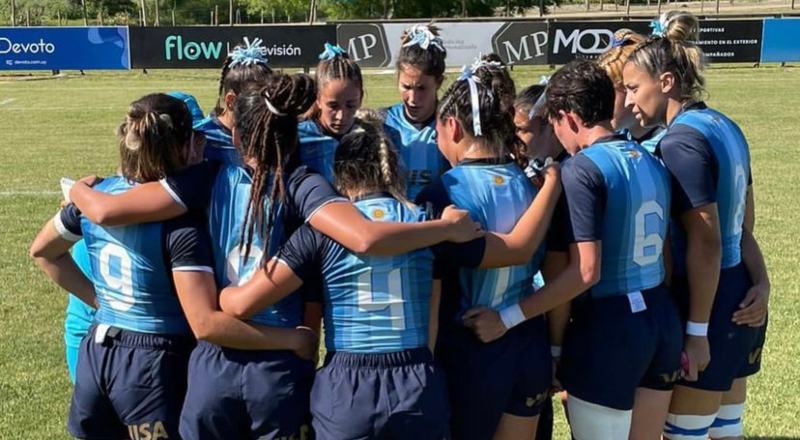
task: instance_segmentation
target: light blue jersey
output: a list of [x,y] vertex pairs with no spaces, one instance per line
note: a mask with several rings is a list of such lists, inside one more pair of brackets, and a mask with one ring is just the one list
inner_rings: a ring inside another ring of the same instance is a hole
[[[596,143],[569,160],[569,167],[585,167],[587,158],[599,171],[600,190],[592,190],[596,193],[604,191],[605,203],[602,207],[602,217],[595,219],[595,225],[588,226],[600,232],[598,238],[602,243],[601,280],[590,289],[594,297],[620,295],[652,288],[661,284],[664,279],[663,242],[666,235],[670,209],[670,190],[667,172],[657,159],[648,153],[636,142],[616,139]],[[581,194],[572,190],[573,186],[565,182],[566,199],[581,199]],[[570,213],[573,217],[581,215],[576,211],[582,208],[570,202]],[[574,229],[583,228],[577,222],[573,222]],[[577,230],[576,234],[580,237],[584,232]],[[591,207],[582,207],[585,211]]]
[[635,139],[632,134],[628,129],[622,129],[617,131],[629,140],[638,142],[640,146],[651,154],[656,154],[656,149],[660,141],[666,133],[665,129],[659,127],[651,130],[641,139]]
[[[468,160],[460,163],[442,176],[442,182],[453,204],[468,211],[473,219],[481,224],[486,230],[502,233],[509,233],[529,207],[538,191],[515,163],[508,161],[501,163],[479,160]],[[544,246],[540,246],[531,262],[522,265],[491,269],[460,268],[460,284],[462,293],[461,313],[475,306],[485,306],[498,310],[516,303],[533,292],[533,279],[538,270],[544,255]]]
[[722,246],[721,268],[728,268],[738,265],[741,261],[741,245],[742,231],[746,207],[746,196],[751,174],[749,148],[745,138],[739,127],[729,118],[715,110],[704,107],[684,111],[675,118],[668,129],[670,135],[678,131],[684,131],[688,128],[700,133],[711,150],[712,155],[711,166],[714,170],[713,176],[716,177],[714,198],[718,208]]
[[[270,231],[269,249],[264,250],[264,240],[258,232],[258,226],[254,234],[248,258],[245,259],[245,250],[241,245],[241,236],[252,184],[252,178],[249,172],[241,166],[233,165],[224,165],[220,169],[214,181],[208,218],[215,264],[215,273],[220,289],[229,285],[240,285],[249,280],[262,263],[262,259],[273,256],[284,240],[282,205],[278,205],[275,223]],[[250,319],[254,322],[266,325],[284,327],[294,327],[300,324],[302,319],[302,301],[295,295],[291,295],[282,301],[260,312]],[[270,204],[269,198],[265,197],[264,216],[269,212]]]
[[[101,227],[81,217],[80,224],[90,257],[92,274],[99,305],[95,318],[96,322],[138,332],[162,334],[184,334],[190,331],[172,284],[171,273],[176,267],[169,267],[165,255],[165,223],[158,222],[116,227]],[[133,185],[120,176],[113,176],[103,180],[93,188],[99,191],[110,194],[118,194],[129,190]]]
[[[304,282],[313,282],[322,273],[326,346],[329,351],[361,353],[387,353],[422,347],[427,345],[433,266],[433,253],[427,249],[391,257],[376,257],[354,254],[333,240],[306,225],[291,237],[280,257]],[[354,203],[363,214],[374,221],[417,222],[424,220],[423,213],[415,207],[410,207],[383,193],[378,192]]]
[[409,121],[406,117],[403,103],[399,103],[386,109],[384,125],[385,132],[399,153],[403,166],[407,173],[407,196],[410,200],[414,200],[420,191],[426,186],[430,184],[449,168],[449,165],[437,147],[435,127],[436,123],[435,118],[425,126],[419,127]]
[[194,123],[194,130],[203,134],[206,139],[206,143],[204,151],[204,157],[209,160],[216,161],[226,164],[239,164],[241,160],[239,152],[233,144],[230,130],[223,126],[217,117],[213,113],[207,117]]
[[302,122],[298,125],[299,147],[299,157],[302,164],[307,166],[316,172],[324,176],[329,183],[334,184],[334,162],[336,150],[339,144],[339,140],[324,133],[319,126],[314,120],[307,120]]
[[[66,357],[69,372],[72,383],[74,383],[80,342],[87,333],[93,321],[96,310],[72,294],[69,294],[65,320],[65,332],[64,337],[65,341]],[[88,279],[92,280],[91,269],[91,264],[85,242],[81,239],[72,247],[71,251],[72,257],[76,265]]]

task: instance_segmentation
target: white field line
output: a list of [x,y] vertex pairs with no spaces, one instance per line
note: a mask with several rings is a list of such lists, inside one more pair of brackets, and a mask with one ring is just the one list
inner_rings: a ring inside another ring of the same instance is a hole
[[33,191],[28,190],[24,191],[0,191],[0,197],[30,196],[39,196],[46,197],[57,195],[62,195],[61,191]]
[[16,98],[10,98],[0,101],[0,106],[2,106],[10,103],[16,101]]

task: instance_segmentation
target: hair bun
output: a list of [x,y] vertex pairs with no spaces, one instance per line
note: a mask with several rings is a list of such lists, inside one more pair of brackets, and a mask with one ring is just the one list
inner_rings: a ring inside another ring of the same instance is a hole
[[699,34],[700,24],[698,18],[690,12],[680,11],[672,11],[666,14],[666,21],[664,37],[674,42],[694,42],[699,40]]

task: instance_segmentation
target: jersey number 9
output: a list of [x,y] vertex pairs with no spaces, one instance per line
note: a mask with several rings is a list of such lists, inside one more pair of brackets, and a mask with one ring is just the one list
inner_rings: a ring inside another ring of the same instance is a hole
[[[109,290],[115,291],[116,295],[109,295],[108,289],[104,293],[107,297],[109,306],[114,309],[123,312],[130,310],[136,302],[133,294],[132,277],[132,261],[125,249],[118,245],[113,243],[109,243],[102,248],[99,255],[100,265],[100,273],[105,283]],[[112,271],[112,260],[116,263],[116,270]]]

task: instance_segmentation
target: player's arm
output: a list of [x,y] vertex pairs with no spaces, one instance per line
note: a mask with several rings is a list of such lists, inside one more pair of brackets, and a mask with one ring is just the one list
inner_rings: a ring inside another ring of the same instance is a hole
[[73,244],[80,239],[80,216],[73,205],[68,205],[45,224],[32,243],[29,253],[37,265],[48,277],[65,290],[72,293],[88,305],[94,308],[98,307],[93,284],[76,265],[69,252]]
[[313,334],[301,330],[260,326],[246,323],[220,311],[217,304],[217,290],[211,266],[213,259],[210,247],[210,240],[199,224],[184,224],[169,233],[168,238],[168,249],[172,266],[172,276],[179,301],[192,331],[197,339],[227,347],[246,350],[292,350],[302,357],[310,359],[311,346],[315,341]]
[[169,220],[184,214],[190,209],[202,209],[207,202],[216,165],[208,163],[203,163],[183,169],[174,175],[156,182],[150,182],[138,185],[120,194],[110,194],[92,189],[98,178],[91,176],[82,178],[73,185],[69,193],[71,201],[79,208],[84,216],[94,223],[106,226],[115,226]]
[[602,226],[605,213],[606,191],[603,175],[591,161],[582,157],[577,157],[570,160],[565,167],[562,181],[565,193],[567,221],[568,225],[565,241],[570,243],[567,267],[534,295],[530,295],[517,304],[512,305],[498,312],[490,308],[477,308],[467,311],[464,318],[465,325],[471,328],[482,341],[489,342],[499,338],[510,328],[567,302],[599,282],[601,272]]
[[745,215],[742,233],[742,260],[750,275],[753,285],[747,293],[744,299],[739,305],[740,309],[735,312],[732,319],[737,324],[757,327],[763,325],[766,318],[771,285],[764,258],[753,232],[755,222],[754,205],[752,186],[748,186]]
[[486,234],[486,246],[483,258],[480,265],[481,268],[491,268],[525,264],[530,261],[534,253],[541,243],[547,233],[554,210],[561,194],[560,171],[557,163],[546,168],[544,172],[544,183],[530,206],[519,220],[510,233],[506,234],[499,234],[490,232]]
[[451,207],[446,208],[440,219],[414,223],[392,222],[375,222],[365,217],[352,203],[342,201],[325,205],[308,221],[313,227],[355,253],[382,256],[398,255],[437,244],[444,241],[461,242],[470,241],[483,235],[480,225],[470,219],[468,212]]
[[465,211],[447,209],[440,220],[416,223],[388,222],[373,222],[361,213],[351,202],[337,194],[323,176],[315,173],[297,172],[290,177],[287,190],[299,215],[316,229],[355,253],[374,255],[396,255],[427,247],[445,240],[468,241],[481,236],[480,226],[471,220]]
[[245,283],[239,286],[229,286],[223,289],[220,295],[220,304],[223,311],[240,319],[247,319],[262,310],[276,303],[297,290],[304,284],[304,279],[312,279],[319,276],[320,270],[318,256],[323,252],[322,247],[326,239],[308,225],[304,225],[293,233],[289,239],[281,248],[276,256],[272,258]]
[[114,226],[167,220],[181,215],[186,212],[186,207],[175,200],[165,188],[158,182],[151,182],[136,186],[123,193],[112,195],[95,190],[84,180],[77,181],[70,191],[70,198],[80,209],[84,216],[94,223],[106,226]]
[[[564,333],[570,317],[571,309],[571,302],[565,302],[547,312],[551,346],[557,347],[557,352],[563,344]],[[554,280],[562,272],[569,266],[569,256],[568,252],[547,251],[541,270],[546,285]]]
[[714,159],[711,146],[702,134],[690,127],[677,125],[660,143],[661,158],[672,178],[672,211],[681,223],[686,233],[687,252],[685,257],[689,292],[689,308],[685,351],[689,360],[688,380],[696,380],[698,372],[703,370],[710,361],[710,350],[707,335],[707,330],[719,280],[722,250],[720,225],[716,200],[716,180],[713,175]]
[[439,318],[439,312],[441,301],[441,279],[433,279],[430,302],[430,309],[428,333],[428,346],[431,352],[434,353],[437,339],[438,338]]

